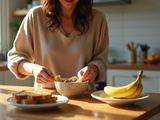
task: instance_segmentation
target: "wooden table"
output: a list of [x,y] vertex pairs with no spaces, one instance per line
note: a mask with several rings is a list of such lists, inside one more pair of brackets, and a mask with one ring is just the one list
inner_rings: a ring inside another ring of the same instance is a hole
[[[133,119],[140,120],[145,120],[155,115],[160,112],[160,94],[150,93],[150,97],[144,101],[140,101],[130,106],[111,106],[105,103],[95,99],[91,97],[91,93],[94,91],[86,91],[81,97],[69,98],[69,102],[68,103],[54,108],[49,110],[41,111],[30,111],[20,110],[18,109],[14,106],[9,105],[4,102],[6,98],[11,97],[11,93],[25,89],[31,88],[33,87],[16,86],[12,86],[0,85],[0,120],[49,120],[51,119],[58,120],[62,119],[67,120],[92,120],[96,119],[101,120],[105,119],[108,120],[129,120]],[[58,94],[54,89],[55,94]]]

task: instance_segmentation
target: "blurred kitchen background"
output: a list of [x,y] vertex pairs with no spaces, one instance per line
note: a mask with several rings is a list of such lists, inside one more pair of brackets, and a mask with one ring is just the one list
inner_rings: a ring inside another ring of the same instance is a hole
[[[126,46],[126,44],[133,42],[136,44],[138,43],[149,46],[147,53],[150,54],[157,53],[160,57],[160,0],[94,0],[95,3],[94,8],[102,11],[105,15],[108,23],[109,33],[109,50],[108,61],[109,65],[113,65],[113,68],[108,66],[108,69],[105,76],[100,82],[96,84],[97,89],[103,90],[104,86],[108,85],[112,85],[117,86],[126,84],[136,79],[136,75],[137,75],[140,68],[145,68],[144,77],[142,81],[144,87],[143,92],[160,92],[160,76],[159,72],[160,68],[160,64],[152,65],[147,67],[145,63],[139,66],[135,64],[135,66],[131,64],[128,68],[123,68],[120,64],[120,67],[114,67],[115,63],[127,62],[128,58],[128,49]],[[33,86],[34,77],[30,77],[22,81],[17,79],[8,69],[6,59],[7,61],[6,55],[8,51],[12,47],[14,39],[20,24],[24,17],[27,13],[30,8],[39,4],[39,1],[35,0],[0,0],[0,79],[0,85],[16,85]],[[142,50],[140,46],[136,50],[137,56],[136,61],[138,65],[139,62],[139,54]],[[159,117],[154,119],[156,120],[160,118]]]
[[[160,56],[160,0],[103,0],[94,0],[95,3],[94,8],[102,11],[105,15],[108,23],[109,31],[109,48],[108,63],[110,64],[116,62],[127,62],[128,52],[126,45],[128,43],[134,42],[134,44],[140,43],[141,44],[145,44],[149,46],[148,54],[156,53]],[[0,58],[1,64],[6,63],[6,54],[8,50],[12,47],[15,36],[17,32],[19,26],[22,20],[30,8],[39,4],[39,1],[35,0],[0,0],[0,54]],[[7,78],[9,73],[13,80],[14,78],[10,72],[6,68],[5,70],[1,69],[0,74],[1,75]],[[102,89],[106,85],[107,77],[107,73],[104,79],[100,83],[96,85],[98,89]],[[12,81],[7,82],[1,81],[1,84],[19,84],[19,82],[10,82]],[[139,46],[136,50],[138,56],[141,50]],[[23,85],[30,85],[32,82],[28,83],[24,83]],[[137,57],[137,62],[139,61],[139,57]],[[5,76],[4,71],[6,72],[7,77]]]

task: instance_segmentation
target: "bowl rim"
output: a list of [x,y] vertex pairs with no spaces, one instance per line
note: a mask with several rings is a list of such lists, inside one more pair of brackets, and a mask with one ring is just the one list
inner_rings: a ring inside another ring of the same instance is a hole
[[75,83],[77,82],[67,82],[55,81],[54,82],[65,84],[77,84],[88,83],[90,81],[86,80],[88,81],[79,82]]

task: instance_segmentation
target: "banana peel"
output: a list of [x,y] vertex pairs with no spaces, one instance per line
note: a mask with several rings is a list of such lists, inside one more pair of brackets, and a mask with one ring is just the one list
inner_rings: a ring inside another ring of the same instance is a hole
[[104,87],[104,91],[107,95],[112,97],[115,98],[120,98],[131,99],[139,96],[142,91],[143,87],[141,81],[142,76],[143,72],[141,69],[137,77],[136,81],[133,82],[125,86],[117,87],[112,86],[108,86]]

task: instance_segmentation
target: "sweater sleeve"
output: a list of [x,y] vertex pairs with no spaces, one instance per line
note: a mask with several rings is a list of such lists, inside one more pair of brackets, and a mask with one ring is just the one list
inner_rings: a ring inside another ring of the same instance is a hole
[[96,22],[100,24],[96,24],[95,35],[96,35],[95,37],[95,41],[93,51],[93,56],[91,62],[87,65],[96,65],[99,71],[99,73],[95,80],[95,82],[99,82],[104,76],[107,69],[107,65],[108,49],[109,43],[108,28],[107,22],[105,16],[101,13]]
[[33,31],[32,30],[32,26],[33,22],[32,24],[33,15],[31,9],[29,12],[24,19],[25,20],[23,20],[18,32],[17,33],[15,40],[13,44],[13,48],[10,50],[9,51],[7,57],[8,57],[7,61],[8,59],[8,67],[11,72],[19,79],[24,79],[28,77],[27,75],[23,75],[19,73],[17,67],[18,69],[18,64],[23,60],[25,60],[29,62],[32,62],[33,64],[34,60],[33,47],[32,47],[33,45],[32,38],[33,40],[32,35]]

